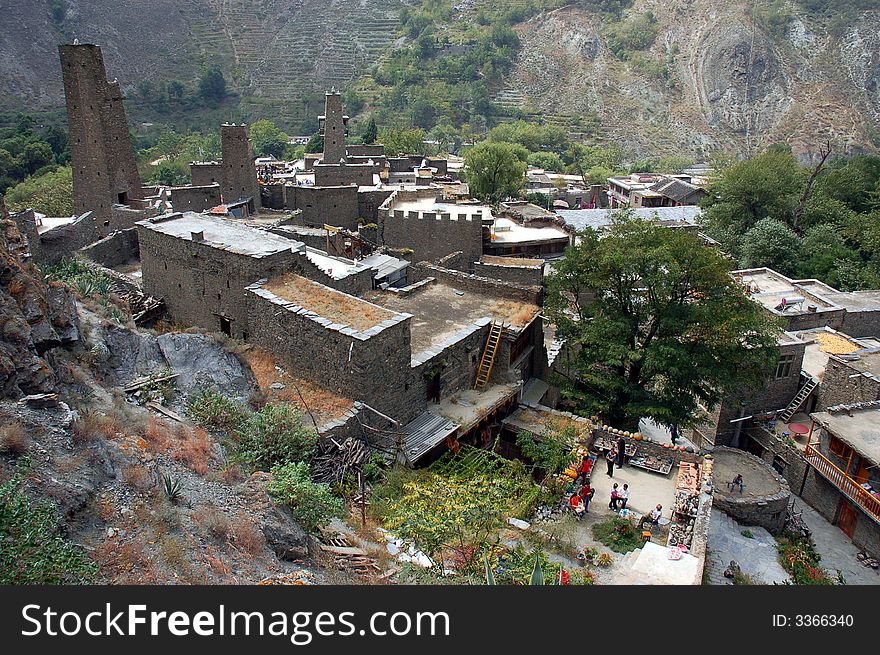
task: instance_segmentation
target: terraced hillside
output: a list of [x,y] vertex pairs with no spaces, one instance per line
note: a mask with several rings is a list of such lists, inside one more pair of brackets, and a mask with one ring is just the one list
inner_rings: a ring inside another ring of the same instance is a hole
[[57,107],[64,101],[56,48],[58,43],[74,40],[102,45],[111,78],[116,75],[130,96],[141,79],[195,81],[204,66],[220,64],[231,89],[241,95],[244,111],[254,116],[272,115],[282,123],[291,123],[313,112],[317,98],[329,87],[344,88],[390,46],[397,36],[399,0],[153,0],[146,2],[127,0],[65,0],[66,14],[63,20],[53,20],[45,0],[4,0],[0,5],[0,16],[5,27],[0,33],[0,99],[37,108]]

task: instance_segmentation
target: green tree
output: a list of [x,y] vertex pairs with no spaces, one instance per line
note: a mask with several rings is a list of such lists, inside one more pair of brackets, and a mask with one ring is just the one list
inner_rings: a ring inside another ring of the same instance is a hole
[[209,101],[221,101],[226,95],[226,80],[221,70],[216,67],[211,67],[203,72],[199,80],[199,92],[200,96]]
[[173,99],[178,100],[182,98],[184,94],[185,90],[184,84],[179,80],[170,80],[167,85],[167,91],[169,99]]
[[798,264],[797,260],[801,251],[801,239],[789,226],[781,221],[771,218],[764,218],[756,223],[744,236],[743,240],[741,264],[746,268],[769,267],[788,275],[795,274]]
[[846,291],[858,289],[863,264],[858,252],[847,245],[839,227],[832,224],[821,224],[808,229],[798,252],[803,259],[799,263],[798,275],[807,278],[817,278],[836,288]]
[[373,116],[370,116],[365,125],[362,136],[363,142],[366,144],[371,144],[375,143],[378,135],[378,131],[376,122]]
[[266,119],[262,119],[255,122],[250,126],[249,133],[250,138],[253,144],[254,150],[258,155],[281,157],[286,149],[288,137],[271,121]]
[[323,137],[319,134],[314,134],[310,139],[305,148],[305,152],[310,153],[319,153],[323,152],[324,146],[324,141]]
[[527,162],[529,166],[540,168],[550,171],[557,172],[564,172],[565,165],[560,156],[554,153],[542,152],[533,152],[529,154]]
[[48,143],[41,141],[35,141],[26,145],[22,153],[21,158],[22,163],[28,173],[32,173],[43,167],[53,163],[55,159],[52,149]]
[[401,129],[385,129],[380,132],[378,136],[379,140],[385,147],[385,151],[388,156],[413,155],[428,155],[428,148],[424,142],[426,136],[424,130],[416,128],[403,128]]
[[498,142],[482,142],[466,152],[464,159],[464,174],[469,184],[471,196],[495,204],[509,197],[517,195],[523,186],[527,167],[526,161],[528,154],[525,148],[508,143]]
[[49,216],[71,216],[73,212],[73,199],[72,170],[68,165],[43,175],[31,177],[9,189],[6,195],[6,202],[9,209],[15,211],[31,208]]
[[489,542],[498,529],[504,525],[503,518],[509,506],[505,486],[496,479],[476,474],[466,479],[457,479],[431,473],[425,480],[405,483],[403,495],[392,502],[386,521],[386,527],[404,540],[413,544],[432,559],[439,573],[445,568],[443,559],[453,550],[460,560],[468,564],[476,563],[481,547]]
[[307,532],[315,534],[335,517],[342,518],[345,514],[345,507],[341,498],[335,496],[328,485],[313,482],[310,477],[308,464],[304,462],[296,462],[283,465],[277,465],[271,468],[271,479],[266,488],[276,502],[287,507],[293,516]]
[[664,425],[688,426],[698,417],[698,406],[711,407],[732,391],[764,383],[776,356],[777,324],[760,306],[749,300],[729,274],[726,261],[716,250],[706,247],[697,236],[680,230],[669,230],[623,212],[616,216],[601,236],[591,228],[579,234],[578,244],[569,248],[550,279],[546,310],[557,325],[558,334],[572,345],[574,377],[563,382],[563,392],[577,403],[579,413],[603,415],[615,425],[635,426],[641,417],[650,417]]

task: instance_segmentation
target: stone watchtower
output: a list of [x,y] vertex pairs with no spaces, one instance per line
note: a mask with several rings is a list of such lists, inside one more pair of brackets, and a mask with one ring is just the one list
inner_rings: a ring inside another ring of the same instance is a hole
[[116,81],[108,82],[101,48],[90,44],[78,45],[59,45],[59,50],[65,93],[73,174],[73,192],[74,210],[77,216],[91,210],[99,226],[110,221],[113,204],[129,204],[130,200],[143,199],[143,192],[137,168],[120,86]]
[[258,211],[261,207],[259,186],[257,180],[252,147],[246,125],[222,124],[221,129],[222,160],[220,173],[221,195],[224,203],[234,202],[244,197],[253,197],[253,204],[252,211]]
[[339,92],[332,91],[325,94],[325,114],[319,117],[320,133],[324,136],[323,164],[335,164],[344,163],[346,156],[345,138],[347,131],[348,116],[343,115],[342,101]]

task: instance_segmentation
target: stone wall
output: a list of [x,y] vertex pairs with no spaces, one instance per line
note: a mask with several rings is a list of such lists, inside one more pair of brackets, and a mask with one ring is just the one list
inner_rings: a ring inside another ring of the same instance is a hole
[[102,225],[111,219],[111,209],[114,204],[126,204],[131,200],[144,198],[119,82],[108,82],[101,50],[97,45],[59,45],[59,50],[67,110],[73,181],[74,212],[79,215],[92,211],[97,224]]
[[220,185],[215,183],[207,186],[196,186],[176,187],[171,189],[171,201],[175,212],[182,212],[189,211],[201,213],[221,204],[221,198]]
[[405,199],[408,195],[419,196],[408,192],[396,191],[383,205],[379,212],[379,227],[380,243],[395,248],[407,248],[413,251],[415,260],[435,261],[453,252],[460,251],[464,254],[462,270],[470,270],[474,262],[479,260],[482,255],[482,215],[465,205],[455,213],[419,212],[413,211],[393,210],[393,204],[396,198]]
[[91,261],[109,268],[117,266],[140,257],[138,235],[136,227],[125,230],[117,231],[106,237],[80,250],[81,254]]
[[[848,309],[844,317],[841,331],[854,337],[873,337],[880,336],[880,305],[875,309],[868,309],[855,311]],[[854,295],[858,293],[853,291]]]
[[461,290],[486,295],[540,305],[543,297],[543,288],[539,286],[524,286],[470,274],[437,266],[427,262],[420,262],[414,265],[415,275],[420,279],[427,277],[433,277],[439,282]]
[[523,286],[541,286],[543,282],[543,262],[539,265],[515,265],[516,260],[507,260],[511,263],[500,264],[492,260],[498,259],[484,256],[482,261],[474,262],[474,273],[478,276],[500,280]]
[[379,208],[388,198],[393,192],[388,189],[367,190],[359,191],[357,195],[358,201],[358,218],[364,224],[379,224]]
[[254,166],[253,152],[246,125],[223,124],[221,128],[222,156],[220,181],[222,198],[225,203],[234,202],[244,197],[253,197],[253,210],[258,211],[261,206],[261,199]]
[[135,208],[134,206],[114,205],[111,209],[111,215],[109,224],[101,225],[97,226],[100,234],[106,236],[113,232],[123,230],[134,228],[135,224],[139,221],[154,217],[158,215],[158,210],[149,208]]
[[791,494],[788,482],[762,460],[742,450],[719,447],[713,450],[713,454],[727,451],[754,462],[765,468],[779,485],[779,490],[765,495],[741,494],[737,491],[729,491],[726,486],[727,480],[715,480],[713,506],[731,516],[742,525],[754,525],[763,527],[773,534],[779,533],[784,527],[787,509]]
[[364,267],[338,279],[333,278],[309,260],[304,252],[297,257],[295,265],[296,273],[306,278],[347,294],[357,296],[368,290],[372,289],[372,268]]
[[222,179],[222,167],[220,162],[194,162],[190,164],[191,176],[191,182],[193,186],[209,186],[213,184],[220,184]]
[[[247,298],[251,319],[249,340],[276,354],[288,367],[299,375],[345,397],[362,401],[404,423],[424,410],[425,404],[415,405],[402,399],[408,389],[407,380],[410,369],[410,314],[397,314],[367,331],[358,331],[323,317],[312,311],[281,299],[257,284],[247,288]],[[340,302],[369,304],[364,301],[340,295]],[[325,288],[332,293],[338,292]]]
[[212,331],[221,331],[221,317],[230,321],[232,336],[245,339],[248,334],[248,304],[244,289],[256,281],[292,269],[299,255],[291,251],[283,251],[263,257],[255,257],[160,233],[139,225],[138,229],[144,292],[165,301],[169,315],[173,320],[189,325],[197,325]]
[[32,253],[36,261],[42,264],[51,265],[58,264],[61,260],[73,257],[76,251],[98,240],[99,234],[95,226],[91,211],[76,218],[70,223],[57,226],[39,235],[39,247]]
[[821,411],[830,406],[841,404],[850,404],[880,399],[880,380],[859,375],[860,371],[848,365],[845,360],[832,355],[828,360],[820,389],[816,411]]
[[338,186],[352,184],[359,186],[374,186],[374,166],[366,164],[343,164],[319,163],[314,165],[315,186]]
[[301,210],[301,214],[292,218],[294,224],[319,228],[326,224],[354,231],[358,230],[358,194],[357,187],[352,185],[340,186],[291,186],[286,187],[285,209]]

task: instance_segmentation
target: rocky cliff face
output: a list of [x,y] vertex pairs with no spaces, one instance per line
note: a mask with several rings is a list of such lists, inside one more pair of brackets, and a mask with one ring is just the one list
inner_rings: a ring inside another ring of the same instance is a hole
[[[524,44],[510,87],[501,94],[501,100],[567,125],[583,114],[597,116],[603,138],[645,155],[688,153],[699,159],[720,148],[749,154],[774,141],[786,140],[800,154],[816,151],[819,144],[831,138],[839,151],[877,150],[880,139],[880,10],[857,13],[841,37],[829,35],[825,23],[797,12],[797,6],[789,3],[794,16],[784,36],[772,37],[749,14],[750,3],[703,0],[636,0],[628,14],[651,11],[657,19],[658,35],[651,48],[638,54],[642,65],[615,57],[607,47],[607,35],[599,17],[572,6],[537,17],[518,27]],[[666,76],[650,69],[666,65]]]
[[27,260],[27,241],[10,218],[0,197],[0,396],[16,398],[22,395],[52,392],[56,383],[56,376],[51,364],[53,348],[74,344],[81,338],[74,300],[65,287],[46,283],[37,268]]

